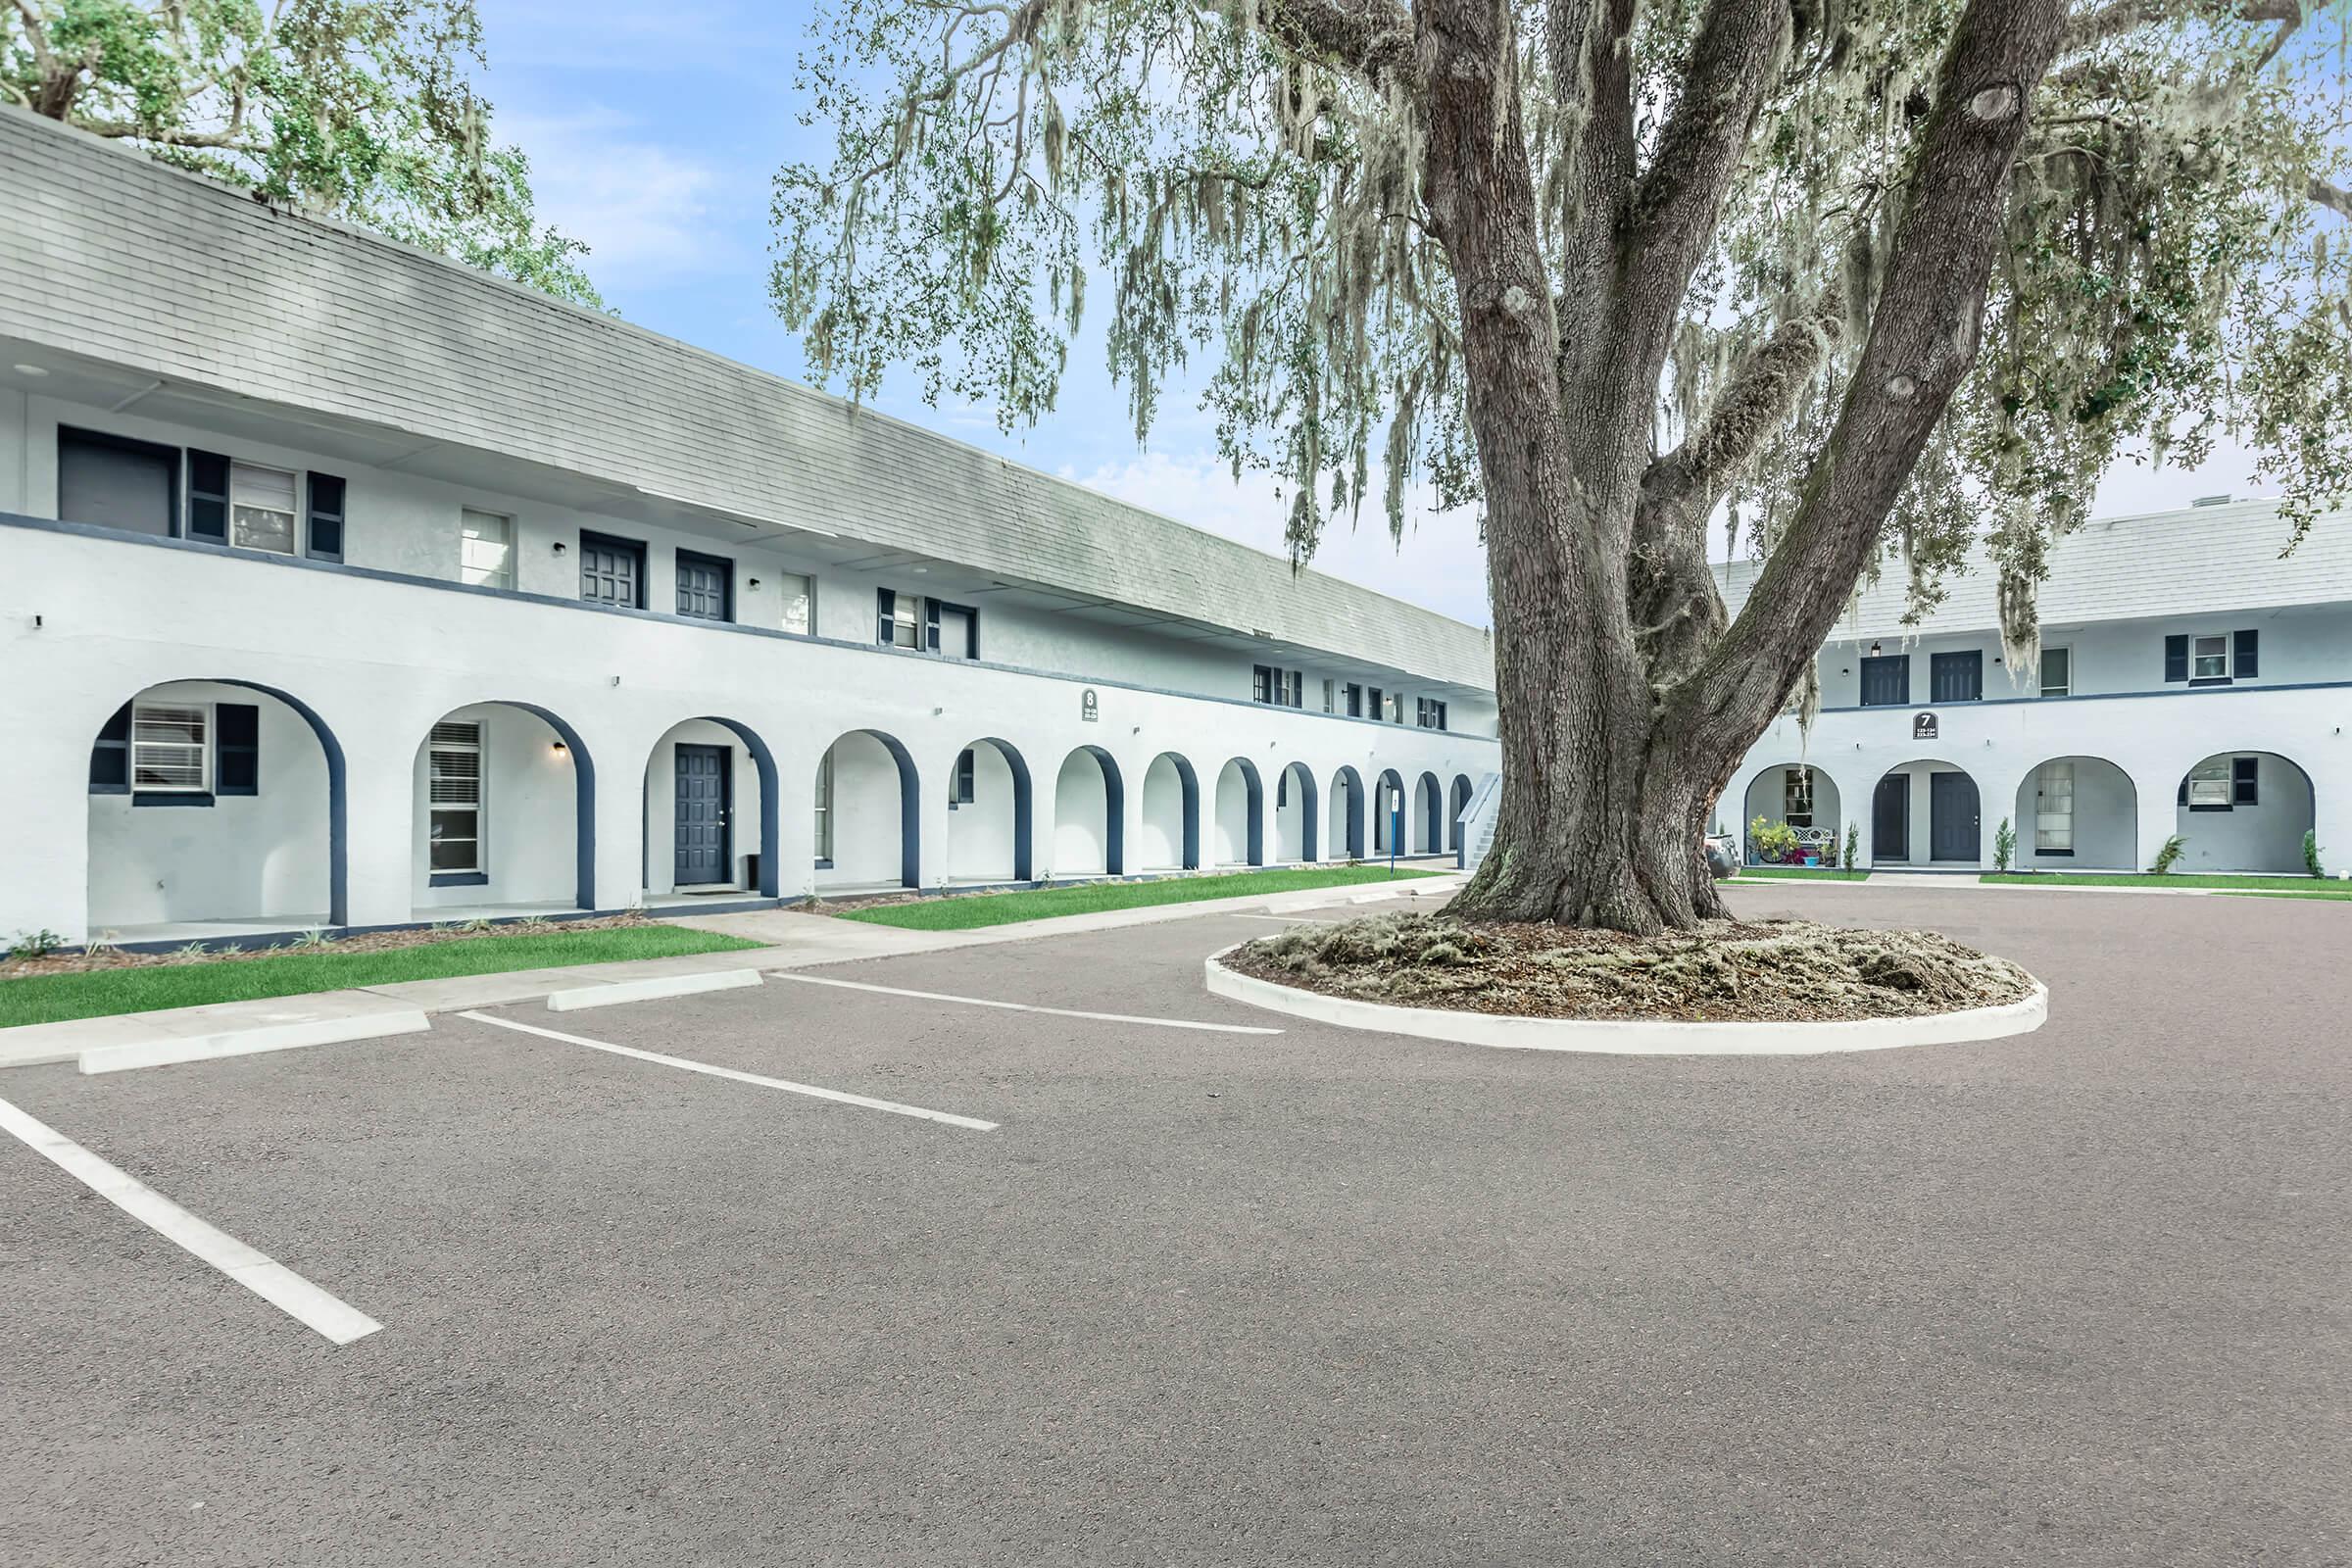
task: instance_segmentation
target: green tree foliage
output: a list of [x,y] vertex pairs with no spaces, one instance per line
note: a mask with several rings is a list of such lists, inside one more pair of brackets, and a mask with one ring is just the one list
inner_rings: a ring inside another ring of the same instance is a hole
[[318,215],[344,220],[593,308],[602,303],[579,263],[587,247],[535,220],[525,156],[490,139],[490,107],[468,80],[481,59],[481,30],[471,0],[276,0],[266,9],[256,0],[0,0],[0,98]]
[[[1095,277],[1111,283],[1110,368],[1128,388],[1140,437],[1166,380],[1201,358],[1227,457],[1282,475],[1295,501],[1289,542],[1304,560],[1328,520],[1361,507],[1377,474],[1393,528],[1410,480],[1430,479],[1443,506],[1475,506],[1481,478],[1463,403],[1460,305],[1425,201],[1413,15],[1375,0],[1038,0],[1006,5],[831,0],[806,66],[807,121],[840,127],[831,164],[788,166],[777,178],[775,300],[820,374],[866,395],[894,364],[917,367],[929,392],[991,403],[1010,426],[1050,411]],[[2076,7],[2009,180],[2003,251],[1984,308],[1982,352],[1892,509],[1884,558],[1908,573],[1923,611],[1973,541],[1990,534],[2017,651],[2029,651],[2049,544],[2082,522],[2100,474],[2119,462],[2196,464],[2225,432],[2248,443],[2286,501],[2284,547],[2352,483],[2352,258],[2338,225],[2341,12],[2283,0],[2087,0]],[[1707,424],[1727,463],[1706,496],[1747,552],[1770,555],[1828,438],[1862,347],[1960,0],[1797,0],[1678,318],[1653,417],[1659,451]],[[1576,158],[1596,95],[1590,56],[1562,60],[1568,20],[1592,8],[1501,0],[1518,37],[1513,71],[1495,89],[1517,99],[1549,270],[1563,276],[1592,232]],[[1639,158],[1655,161],[1671,111],[1716,84],[1692,76],[1704,0],[1623,4]]]

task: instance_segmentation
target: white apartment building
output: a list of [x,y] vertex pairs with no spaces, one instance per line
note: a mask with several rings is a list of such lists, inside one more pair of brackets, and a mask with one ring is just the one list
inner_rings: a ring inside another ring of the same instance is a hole
[[0,852],[0,929],[149,943],[692,902],[698,908],[858,890],[980,885],[1447,852],[1461,807],[1497,763],[1487,634],[667,339],[374,237],[299,216],[12,109],[0,114],[0,774],[16,829]]
[[[1866,593],[1819,657],[1823,709],[1809,735],[1784,716],[1751,751],[1716,812],[1755,858],[1752,823],[1786,822],[1828,852],[1860,826],[1860,864],[1884,868],[1991,869],[2001,820],[2016,834],[2016,869],[2144,870],[2174,833],[2184,841],[2177,872],[2305,872],[2304,834],[2314,832],[2332,875],[2352,864],[2352,516],[2324,516],[2294,555],[2280,559],[2290,532],[2270,504],[2217,499],[2179,511],[2096,520],[2056,546],[2041,597],[2042,652],[2035,669],[2004,667],[1990,569],[1981,561],[1951,582],[1948,600],[1918,626],[1902,625],[1906,594],[1898,569]],[[1755,580],[1743,563],[1725,572],[1726,598],[1736,612]]]

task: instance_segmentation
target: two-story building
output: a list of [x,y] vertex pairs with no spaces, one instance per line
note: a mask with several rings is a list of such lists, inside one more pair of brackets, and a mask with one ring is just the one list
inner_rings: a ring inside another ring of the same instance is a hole
[[13,109],[0,114],[0,788],[13,827],[0,849],[0,937],[35,929],[145,942],[626,907],[1444,853],[1461,806],[1497,763],[1487,634],[728,361],[376,237],[295,214]]
[[[2214,498],[2182,510],[2095,520],[2055,547],[2041,598],[2041,653],[2034,668],[2005,667],[1991,571],[1981,560],[1951,581],[1947,600],[1917,625],[1903,625],[1907,592],[1897,570],[1864,593],[1818,660],[1823,708],[1809,735],[1784,716],[1752,750],[1716,814],[1754,853],[1753,822],[1783,823],[1833,856],[1858,824],[1861,864],[1885,868],[1991,869],[2000,822],[2012,826],[2015,868],[2124,871],[2148,867],[2173,834],[2183,840],[2177,871],[2304,873],[2304,835],[2312,833],[2335,875],[2352,865],[2352,516],[2324,517],[2292,556],[2280,556],[2291,534],[2270,504]],[[1724,572],[1725,597],[1735,612],[1754,583],[1754,568],[1738,563]]]

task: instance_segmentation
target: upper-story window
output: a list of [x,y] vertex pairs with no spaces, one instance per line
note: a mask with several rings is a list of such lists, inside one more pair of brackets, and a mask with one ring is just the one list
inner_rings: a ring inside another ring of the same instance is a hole
[[808,575],[785,573],[779,575],[777,582],[781,604],[781,625],[785,631],[807,635],[814,626],[813,602],[813,581]]
[[461,511],[460,580],[466,584],[512,591],[516,585],[514,567],[514,519],[509,516],[468,508]]
[[1335,713],[1336,710],[1337,684],[1335,678],[1325,677],[1322,681],[1322,711],[1327,714]]
[[1427,698],[1417,699],[1417,722],[1419,727],[1443,730],[1447,729],[1446,701]]
[[1368,701],[1368,716],[1376,720],[1385,721],[1390,717],[1388,703],[1381,689],[1376,687],[1371,687],[1367,689]]
[[290,555],[296,552],[298,480],[295,472],[239,462],[231,464],[229,477],[230,543],[236,547]]
[[1351,717],[1363,717],[1364,689],[1360,684],[1350,683],[1345,687],[1346,705],[1345,712]]
[[2072,674],[2071,650],[2063,647],[2055,648],[2044,647],[2040,653],[2038,694],[2042,697],[2062,697],[2071,695]]
[[[58,515],[62,519],[164,537],[177,537],[291,556],[305,550],[304,473],[235,460],[221,454],[167,446],[61,425],[58,430]],[[309,498],[308,555],[331,561],[342,560],[345,485],[340,477],[313,471],[306,475]]]
[[676,612],[682,617],[729,621],[733,619],[733,568],[731,561],[680,549],[676,558]]
[[2259,672],[2259,633],[2251,628],[2230,632],[2171,635],[2165,639],[2165,681],[2200,685],[2222,685],[2256,677]]
[[1302,672],[1296,670],[1283,670],[1273,666],[1257,665],[1253,667],[1253,698],[1257,703],[1294,708],[1302,708]]
[[890,589],[877,589],[877,640],[880,645],[913,650],[921,647],[922,637],[919,596],[901,595]]
[[978,658],[977,610],[971,607],[932,599],[925,601],[925,643],[929,650],[954,659],[974,660]]

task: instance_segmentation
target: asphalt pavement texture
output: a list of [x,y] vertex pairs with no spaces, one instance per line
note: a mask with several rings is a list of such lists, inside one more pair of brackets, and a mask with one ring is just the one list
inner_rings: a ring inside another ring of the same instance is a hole
[[1280,1035],[1213,1035],[790,983],[567,1014],[515,1005],[498,1017],[1001,1123],[986,1134],[704,1076],[443,1014],[430,1034],[93,1078],[58,1066],[0,1073],[0,1095],[385,1325],[338,1348],[124,1215],[14,1140],[0,1140],[0,1564],[2343,1564],[2352,1560],[2351,905],[2244,899],[1825,886],[1731,889],[1739,912],[1936,928],[2025,963],[2052,989],[2047,1026],[2004,1042],[1798,1058],[1632,1058],[1494,1051],[1331,1029],[1206,996],[1201,957],[1276,925],[1229,915],[828,967],[824,976],[1045,1005],[1280,1027]]

